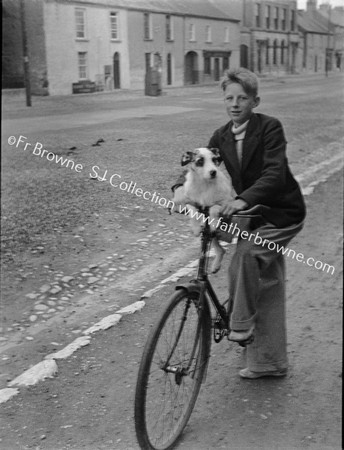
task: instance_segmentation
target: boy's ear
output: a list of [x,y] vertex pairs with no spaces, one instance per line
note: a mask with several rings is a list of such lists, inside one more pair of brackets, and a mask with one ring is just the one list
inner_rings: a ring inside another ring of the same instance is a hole
[[254,104],[253,108],[255,108],[259,106],[260,102],[260,97],[256,96],[258,97],[255,97]]

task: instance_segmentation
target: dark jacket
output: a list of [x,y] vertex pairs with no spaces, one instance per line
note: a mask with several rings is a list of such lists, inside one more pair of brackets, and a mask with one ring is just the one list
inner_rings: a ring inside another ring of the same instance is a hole
[[264,214],[264,218],[278,228],[282,228],[303,221],[306,213],[303,197],[299,186],[291,173],[286,156],[286,141],[281,123],[275,118],[260,114],[252,114],[246,132],[243,147],[242,167],[240,169],[234,138],[231,131],[232,121],[215,131],[208,144],[208,148],[218,148],[225,166],[231,177],[233,185],[238,197],[247,202],[249,208],[259,203],[272,208]]

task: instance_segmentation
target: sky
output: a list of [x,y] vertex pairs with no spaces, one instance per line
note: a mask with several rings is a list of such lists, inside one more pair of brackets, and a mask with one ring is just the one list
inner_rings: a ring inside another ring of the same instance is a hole
[[[339,6],[344,6],[344,0],[318,0],[317,3],[318,7],[321,4],[325,3],[329,3],[332,7]],[[297,0],[297,5],[298,9],[306,9],[307,0]]]

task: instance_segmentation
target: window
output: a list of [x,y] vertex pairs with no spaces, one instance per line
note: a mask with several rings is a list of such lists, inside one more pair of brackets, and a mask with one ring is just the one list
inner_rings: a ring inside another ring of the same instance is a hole
[[189,27],[189,41],[195,41],[195,26],[194,24],[190,24]]
[[266,65],[269,65],[269,46],[270,48],[269,40],[267,40],[266,43],[266,57],[265,59]]
[[255,11],[256,23],[256,27],[260,28],[260,11],[261,5],[257,3],[255,5]]
[[211,58],[209,56],[205,56],[204,59],[204,74],[211,75]]
[[276,31],[278,29],[279,13],[279,8],[276,7],[275,9],[274,22],[274,27]]
[[144,13],[144,40],[152,40],[152,30],[151,15],[148,13]]
[[291,13],[291,22],[290,27],[291,31],[295,31],[295,10],[292,10]]
[[277,65],[277,40],[274,40],[273,47],[273,64]]
[[285,56],[285,44],[284,40],[282,40],[281,45],[281,64],[284,64]]
[[282,14],[282,19],[281,24],[282,30],[286,30],[286,26],[287,10],[284,8],[283,7]]
[[79,39],[85,39],[86,37],[86,10],[82,8],[76,8],[75,10],[76,30],[76,38]]
[[266,28],[269,29],[270,29],[271,12],[271,6],[266,6]]
[[80,80],[89,78],[88,77],[87,74],[87,52],[78,52],[78,62],[79,78]]
[[206,26],[206,42],[212,42],[212,39],[211,26],[207,25],[209,26]]
[[110,12],[110,20],[111,38],[113,40],[117,40],[119,39],[118,24],[118,14],[115,12]]
[[230,39],[230,32],[229,27],[226,27],[225,30],[225,36],[224,41],[225,43],[229,43]]
[[173,28],[173,18],[169,15],[167,15],[166,18],[166,41],[173,41],[174,37]]

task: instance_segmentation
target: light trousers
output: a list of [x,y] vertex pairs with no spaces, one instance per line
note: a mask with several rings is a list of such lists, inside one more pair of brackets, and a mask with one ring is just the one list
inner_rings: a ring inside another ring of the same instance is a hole
[[253,342],[246,347],[247,367],[252,371],[258,371],[281,370],[287,368],[287,354],[285,302],[286,298],[285,291],[285,265],[283,253],[277,252],[277,248],[285,247],[289,242],[303,228],[303,222],[286,228],[277,228],[271,224],[266,224],[251,232],[257,237],[255,242],[260,242],[258,235],[265,244],[256,244],[253,239],[247,240],[242,239],[238,241],[236,253],[233,257],[229,271],[229,280],[230,300],[232,307],[232,312],[230,320],[230,328],[237,331],[248,330],[254,323],[255,327]]

